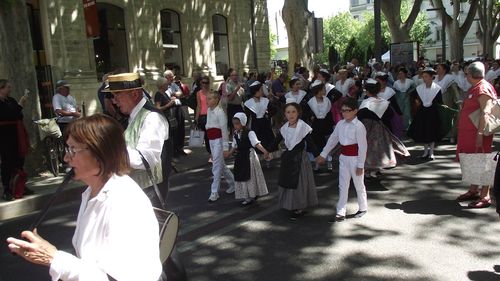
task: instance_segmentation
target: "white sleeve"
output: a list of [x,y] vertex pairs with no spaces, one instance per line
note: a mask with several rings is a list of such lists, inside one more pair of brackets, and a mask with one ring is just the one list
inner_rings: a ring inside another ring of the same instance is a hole
[[57,93],[56,95],[54,95],[52,99],[52,103],[54,111],[59,110],[57,109],[62,109],[61,99],[60,101],[59,96]]
[[222,108],[220,108],[220,110],[218,114],[217,119],[219,122],[220,128],[222,132],[223,146],[223,150],[226,151],[229,149],[229,134],[227,124],[227,118],[226,114]]
[[257,144],[261,143],[261,141],[259,141],[254,131],[250,131],[248,135],[250,141],[252,146],[255,147],[256,147]]
[[[132,281],[141,280],[156,281],[161,273],[161,265],[159,257],[159,232],[158,225],[150,204],[147,198],[137,198],[126,200],[128,204],[120,204],[115,199],[112,206],[119,205],[110,209],[106,217],[108,227],[104,230],[102,247],[106,249],[95,260],[89,261],[61,251],[57,252],[51,264],[49,272],[53,281],[61,280],[70,281],[109,281],[108,274],[116,280],[125,281]],[[131,202],[135,202],[133,208],[127,205]]]
[[330,136],[323,150],[320,155],[321,157],[326,158],[332,149],[337,145],[339,141],[338,130],[339,126],[336,126],[333,132]]
[[357,167],[360,168],[364,168],[366,158],[367,150],[367,146],[366,129],[362,122],[358,120],[358,123],[356,127],[356,140],[358,144],[358,152]]
[[152,167],[161,162],[161,154],[164,141],[168,139],[169,127],[165,117],[156,112],[151,112],[146,117],[139,131],[139,139],[136,147],[127,147],[129,155],[131,167],[135,169],[145,169],[142,162],[139,152],[136,150],[140,150],[151,167]]

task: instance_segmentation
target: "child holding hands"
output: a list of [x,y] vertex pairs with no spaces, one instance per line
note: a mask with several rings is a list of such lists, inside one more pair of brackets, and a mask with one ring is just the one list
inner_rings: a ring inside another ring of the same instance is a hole
[[255,148],[259,149],[263,154],[266,160],[270,160],[269,152],[264,148],[258,139],[254,131],[250,131],[246,126],[247,121],[247,117],[244,113],[240,112],[235,114],[232,120],[232,123],[235,130],[233,137],[233,148],[225,155],[227,157],[236,152],[234,164],[235,192],[235,199],[245,199],[242,202],[242,206],[246,206],[254,202],[257,198],[268,194],[268,190],[259,160],[255,150]]
[[339,197],[336,216],[328,222],[339,222],[345,220],[349,186],[352,177],[356,191],[359,209],[354,217],[358,218],[367,213],[367,198],[366,189],[364,183],[364,166],[366,158],[367,146],[366,130],[362,122],[357,119],[358,104],[356,100],[352,98],[348,98],[342,103],[341,112],[343,119],[339,121],[333,132],[329,138],[326,145],[320,155],[316,160],[319,164],[324,163],[327,156],[334,147],[340,142],[341,148],[341,154],[339,158]]

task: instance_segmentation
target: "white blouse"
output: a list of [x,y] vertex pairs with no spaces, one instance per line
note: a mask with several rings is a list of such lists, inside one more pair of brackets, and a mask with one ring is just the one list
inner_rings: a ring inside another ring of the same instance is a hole
[[414,84],[413,80],[409,79],[405,79],[404,83],[403,83],[399,80],[395,81],[393,85],[394,89],[403,93],[406,93],[408,89],[414,85]]
[[441,88],[439,85],[433,82],[430,87],[427,87],[425,83],[420,85],[416,88],[418,95],[422,101],[422,103],[424,107],[428,107],[432,106],[432,103],[434,99],[437,95]]
[[[254,147],[260,143],[261,143],[258,139],[254,131],[249,131],[248,133],[248,137],[252,146]],[[237,144],[236,139],[237,138],[233,137],[233,142],[232,144],[233,148],[237,148]],[[237,134],[240,139],[241,137],[241,132],[238,132]]]
[[341,80],[337,81],[335,85],[335,88],[342,93],[343,97],[347,96],[349,93],[349,89],[354,85],[354,81],[352,78],[348,78],[343,82],[343,84]]
[[321,102],[318,101],[318,98],[314,97],[308,101],[308,104],[317,119],[323,119],[330,113],[331,107],[331,103],[329,99],[325,97],[324,96]]
[[213,109],[212,109],[208,106],[207,113],[207,122],[205,126],[206,129],[214,128],[218,128],[222,131],[223,149],[228,151],[229,147],[229,141],[228,139],[229,137],[227,125],[227,116],[223,109],[219,106],[217,106]]
[[104,186],[95,198],[90,198],[91,188],[87,188],[83,194],[75,231],[72,241],[76,252],[76,256],[63,251],[58,251],[51,264],[49,272],[53,281],[61,280],[76,281],[108,281],[107,273],[116,280],[141,280],[154,281],[158,280],[162,270],[159,254],[159,227],[150,201],[134,180],[127,176],[121,176],[113,175]]
[[300,90],[299,89],[298,94],[295,94],[291,91],[288,92],[285,96],[286,99],[292,98],[296,100],[294,101],[299,104],[300,104],[302,100],[306,95],[308,93],[304,92],[306,91]]

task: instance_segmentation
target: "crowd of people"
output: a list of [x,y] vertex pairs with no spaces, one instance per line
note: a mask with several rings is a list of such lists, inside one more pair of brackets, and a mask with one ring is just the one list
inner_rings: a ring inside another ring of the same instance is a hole
[[[99,280],[126,280],[138,272],[131,272],[125,257],[131,253],[143,257],[145,267],[140,271],[152,275],[146,280],[153,280],[161,274],[157,253],[158,238],[150,233],[158,232],[151,206],[162,207],[160,203],[168,194],[172,157],[184,157],[185,123],[204,131],[205,147],[210,156],[213,177],[208,198],[209,203],[218,201],[222,178],[227,183],[226,191],[247,206],[269,193],[263,171],[272,158],[280,157],[278,205],[290,212],[290,220],[297,220],[311,207],[319,203],[313,174],[322,170],[325,163],[327,171],[333,171],[333,160],[338,158],[339,196],[335,213],[329,222],[345,221],[349,185],[352,178],[357,195],[358,211],[352,216],[359,218],[368,212],[368,201],[364,179],[380,177],[384,169],[393,167],[410,155],[402,140],[410,139],[423,146],[422,159],[432,161],[436,156],[436,146],[444,140],[457,144],[457,153],[490,152],[493,136],[482,135],[487,116],[497,95],[500,77],[499,61],[493,61],[491,70],[487,62],[427,64],[423,59],[410,65],[389,66],[377,63],[361,66],[354,58],[350,63],[330,69],[318,67],[311,71],[297,64],[291,77],[284,68],[279,75],[274,69],[267,73],[251,73],[241,80],[237,70],[229,69],[218,89],[212,90],[210,77],[195,72],[190,89],[171,69],[156,81],[157,92],[152,96],[143,88],[144,82],[137,73],[111,73],[105,76],[98,93],[104,113],[78,119],[81,114],[70,94],[67,81],[58,81],[54,107],[67,144],[65,161],[75,171],[75,177],[90,185],[84,194],[73,241],[78,256],[59,251],[33,231],[22,232],[24,240],[8,238],[10,250],[32,262],[49,266],[52,279],[72,280],[76,276]],[[4,185],[4,199],[9,200],[6,174],[23,165],[17,130],[20,125],[23,97],[18,103],[9,97],[10,87],[7,80],[0,80],[0,114],[0,128],[13,137],[0,148],[10,147],[10,151],[2,150],[2,181]],[[471,185],[467,192],[458,196],[457,201],[471,201],[470,208],[482,208],[490,206],[490,186]],[[133,223],[142,227],[126,230],[127,236],[120,236],[129,224],[116,216],[132,210],[126,207],[139,204],[144,220]],[[147,245],[120,249],[120,241],[143,241],[147,237]],[[167,274],[183,274],[182,267],[173,259]],[[473,125],[468,114],[480,108],[480,125]],[[234,170],[230,170],[225,162],[228,157],[234,157]],[[90,218],[88,209],[104,215]],[[160,201],[154,190],[155,186],[161,187]],[[108,261],[118,259],[121,269]],[[188,107],[194,110],[194,121],[188,113]],[[182,280],[186,277],[173,276],[168,280]],[[11,157],[12,151],[19,151],[16,157]]]

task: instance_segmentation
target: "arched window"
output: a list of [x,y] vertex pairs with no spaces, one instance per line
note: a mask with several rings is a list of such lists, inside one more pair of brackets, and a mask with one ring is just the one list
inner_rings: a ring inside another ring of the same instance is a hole
[[161,11],[161,21],[162,47],[163,61],[165,69],[169,69],[173,70],[175,74],[179,74],[183,73],[183,65],[182,46],[180,26],[180,18],[178,13],[172,10],[165,9]]
[[217,14],[212,16],[213,29],[215,57],[216,67],[216,75],[222,75],[228,71],[230,63],[229,58],[228,36],[227,21],[226,17]]

